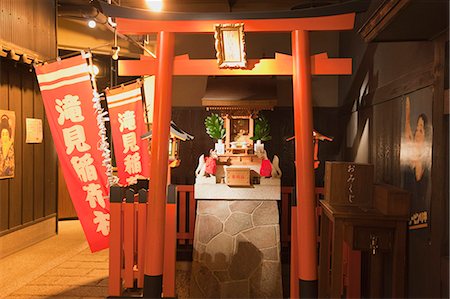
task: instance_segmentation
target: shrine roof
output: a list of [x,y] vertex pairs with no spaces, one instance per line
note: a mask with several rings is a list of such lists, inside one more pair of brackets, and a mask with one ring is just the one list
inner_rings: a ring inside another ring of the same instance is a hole
[[[194,137],[178,127],[173,121],[171,121],[170,130],[170,138],[175,138],[184,141],[189,141],[194,139]],[[152,129],[141,136],[141,139],[151,139],[152,137]]]

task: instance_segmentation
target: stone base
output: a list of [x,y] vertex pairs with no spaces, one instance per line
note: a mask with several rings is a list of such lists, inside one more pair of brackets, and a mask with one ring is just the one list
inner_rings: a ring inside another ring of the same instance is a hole
[[197,214],[194,238],[194,248],[190,292],[190,298],[282,298],[279,221],[277,201],[243,201],[199,200],[197,204]]
[[233,200],[242,201],[243,197],[247,201],[251,200],[262,201],[281,200],[280,193],[281,195],[281,179],[277,178],[260,178],[260,184],[253,185],[248,187],[237,187],[235,186],[231,187],[226,184],[222,183],[217,184],[215,181],[215,177],[203,177],[196,179],[196,184],[194,185],[195,191],[195,198],[203,200]]

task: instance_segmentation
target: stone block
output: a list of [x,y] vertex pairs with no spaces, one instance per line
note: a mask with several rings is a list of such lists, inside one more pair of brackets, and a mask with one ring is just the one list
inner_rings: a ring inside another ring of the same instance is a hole
[[202,259],[204,256],[205,251],[206,249],[206,245],[201,244],[197,242],[198,243],[193,243],[195,244],[193,250],[193,260],[196,261],[202,261]]
[[259,201],[233,201],[230,205],[230,210],[233,212],[241,212],[250,214],[263,202]]
[[211,201],[199,200],[197,208],[197,218],[194,241],[194,251],[191,281],[190,298],[281,298],[282,294],[279,229],[278,208],[276,202],[249,201]]
[[277,246],[273,247],[264,249],[261,249],[261,252],[263,256],[263,260],[275,261],[279,261],[280,254],[279,251],[279,247]]
[[219,283],[211,271],[207,268],[198,263],[193,263],[192,268],[192,273],[193,279],[191,279],[191,287],[190,298],[217,298],[220,296],[219,287]]
[[232,255],[233,251],[233,238],[226,234],[222,233],[217,236],[211,241],[209,243],[206,247],[205,255],[204,260],[209,269],[213,271],[225,270],[229,267],[230,260],[229,260]]
[[230,235],[234,235],[242,231],[252,228],[252,224],[251,217],[249,214],[243,213],[232,213],[225,223],[225,226],[224,231]]
[[278,224],[279,222],[279,218],[277,202],[273,201],[265,201],[259,206],[255,210],[252,215],[254,225],[256,226],[263,225]]
[[224,270],[226,271],[217,271],[213,272],[216,277],[217,278],[219,282],[226,282],[231,280],[231,278],[228,271]]
[[227,201],[215,200],[200,200],[198,201],[197,202],[197,214],[200,215],[206,214],[209,215],[213,215],[217,217],[222,221],[224,221],[231,213],[229,206],[229,202]]
[[221,298],[249,298],[250,293],[249,290],[249,281],[247,280],[244,280],[240,281],[234,281],[223,283],[221,285]]
[[273,226],[269,226],[253,227],[255,228],[249,230],[242,233],[246,238],[258,248],[260,249],[272,247],[277,246],[277,242],[276,234],[275,225]]
[[223,229],[223,225],[222,223],[217,217],[209,215],[199,215],[197,224],[198,230],[198,241],[202,243],[207,244],[216,236],[220,233],[221,233]]
[[278,262],[271,262],[265,261],[258,270],[254,273],[250,279],[250,298],[283,298],[282,292],[281,271],[281,264]]
[[230,276],[233,280],[237,280],[248,279],[251,275],[258,268],[261,263],[262,259],[262,254],[252,243],[248,242],[241,242],[237,244],[237,248],[236,253],[232,256],[230,265],[229,270]]

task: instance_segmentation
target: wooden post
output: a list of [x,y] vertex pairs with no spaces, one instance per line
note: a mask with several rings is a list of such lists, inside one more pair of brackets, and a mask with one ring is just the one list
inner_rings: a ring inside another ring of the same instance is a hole
[[111,218],[110,227],[110,238],[109,261],[109,273],[108,292],[109,296],[118,296],[122,295],[122,282],[121,273],[123,265],[122,236],[122,228],[121,221],[122,223],[121,211],[123,195],[123,191],[121,187],[115,186],[110,187],[110,220]]
[[295,141],[296,177],[297,216],[298,250],[298,256],[299,264],[298,271],[300,298],[317,298],[317,250],[315,210],[314,179],[313,149],[312,134],[313,130],[312,119],[311,76],[311,71],[309,47],[309,32],[302,30],[293,30],[292,35],[293,79],[293,95],[294,117]]
[[124,253],[124,269],[123,273],[124,285],[125,288],[133,288],[134,284],[134,266],[135,244],[135,217],[134,196],[135,194],[133,189],[128,188],[125,193],[126,202],[123,207],[123,239],[124,247],[123,245]]
[[176,280],[176,220],[177,213],[176,198],[176,185],[168,185],[168,193],[166,211],[166,220],[165,235],[164,254],[165,252],[164,261],[163,290],[163,297],[167,299],[170,298],[176,298],[176,288],[175,284]]
[[291,210],[291,251],[290,255],[291,259],[290,272],[290,298],[294,299],[299,298],[299,291],[298,286],[299,288],[298,279],[298,251],[297,220],[297,206],[295,198],[295,194],[291,194],[292,198],[291,203],[292,203]]
[[144,298],[161,298],[162,288],[162,280],[164,253],[165,208],[166,204],[167,180],[168,146],[171,116],[172,77],[174,53],[174,33],[161,31],[158,35],[157,52],[158,62],[158,70],[156,78],[156,83],[154,113],[152,144],[150,182],[148,205],[147,231],[146,234],[147,246],[145,267],[144,288]]

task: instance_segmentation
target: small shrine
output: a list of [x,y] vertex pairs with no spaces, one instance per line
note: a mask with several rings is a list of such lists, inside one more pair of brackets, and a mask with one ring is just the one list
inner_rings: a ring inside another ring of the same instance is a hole
[[[334,138],[333,137],[329,137],[322,134],[315,130],[313,130],[313,135],[314,155],[314,169],[316,169],[319,167],[320,163],[319,156],[318,158],[319,145],[319,141],[329,141],[329,142],[333,141]],[[293,136],[287,139],[285,140],[287,141],[291,141],[295,139],[295,136]]]
[[[169,148],[168,146],[169,154],[169,167],[172,168],[178,167],[181,161],[179,158],[179,147],[180,141],[189,141],[194,139],[194,137],[178,127],[172,120],[170,125],[170,129]],[[151,130],[140,137],[143,139],[152,139],[152,132]],[[149,145],[150,147],[150,142]]]
[[[281,172],[278,158],[275,154],[273,161],[269,162],[267,153],[262,142],[271,138],[269,134],[270,126],[267,120],[260,112],[264,110],[273,110],[276,103],[276,81],[272,78],[219,78],[208,79],[207,91],[202,101],[202,105],[213,114],[205,120],[206,129],[211,138],[216,139],[215,148],[210,150],[210,156],[206,158],[202,155],[199,159],[199,164],[196,171],[195,195],[197,199],[250,200],[280,200]],[[215,163],[214,171],[208,171],[208,163]],[[230,86],[233,87],[230,94]]]
[[[217,141],[215,148],[209,150],[209,157],[201,156],[196,172],[195,195],[197,202],[197,213],[194,236],[194,247],[190,295],[196,298],[282,298],[279,222],[279,214],[277,201],[281,199],[281,172],[277,155],[271,162],[262,142],[270,140],[270,125],[261,110],[273,110],[276,103],[276,90],[272,88],[275,82],[271,77],[257,80],[212,78],[208,83],[207,92],[201,104],[212,114],[205,119],[206,132]],[[217,92],[224,88],[228,88],[232,86],[231,92]]]

